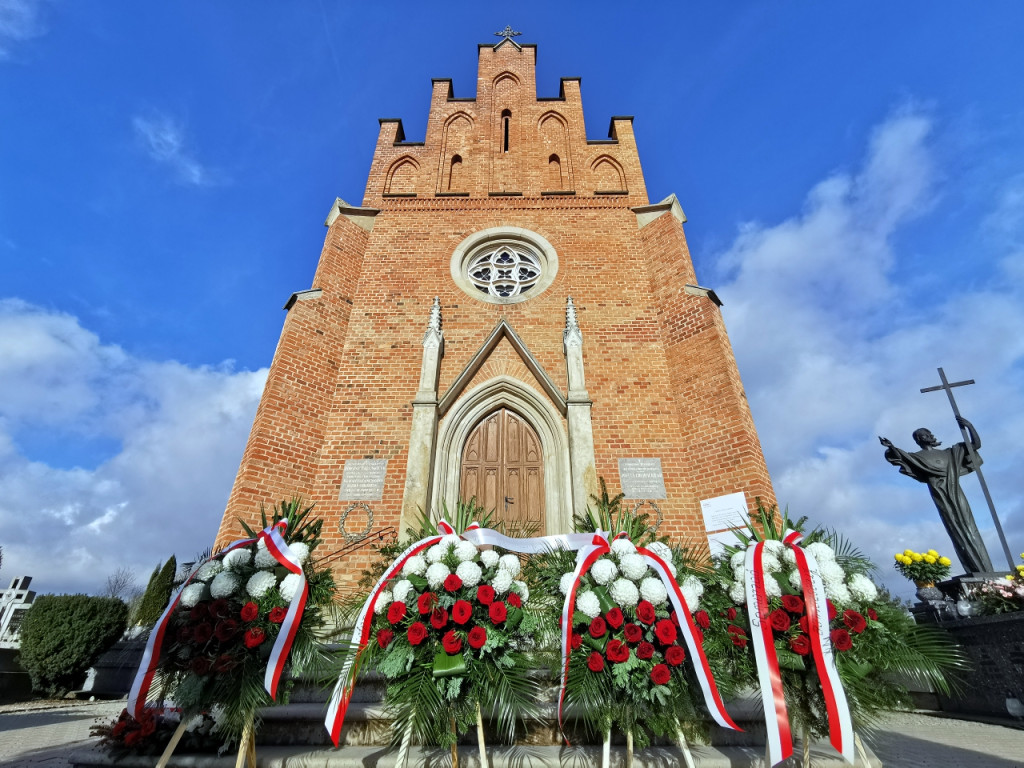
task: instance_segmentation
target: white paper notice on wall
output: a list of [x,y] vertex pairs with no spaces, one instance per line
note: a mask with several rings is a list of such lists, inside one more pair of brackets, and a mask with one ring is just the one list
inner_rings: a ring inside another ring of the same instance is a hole
[[712,557],[724,554],[726,550],[726,546],[740,546],[740,542],[733,530],[726,530],[707,534],[709,552]]
[[729,528],[744,527],[750,522],[745,497],[742,492],[735,493],[704,500],[700,502],[706,532],[720,531]]

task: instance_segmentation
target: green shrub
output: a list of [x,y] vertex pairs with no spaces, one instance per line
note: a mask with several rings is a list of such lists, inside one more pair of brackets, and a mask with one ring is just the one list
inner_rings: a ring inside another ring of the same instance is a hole
[[173,589],[175,576],[177,568],[176,558],[172,555],[159,571],[154,573],[150,580],[134,618],[133,623],[148,627],[153,626],[161,616],[169,601]]
[[34,689],[52,696],[59,696],[81,687],[86,672],[96,659],[122,635],[127,625],[127,605],[117,598],[96,597],[80,595],[46,595],[39,597],[25,614],[21,627],[20,664],[30,675]]

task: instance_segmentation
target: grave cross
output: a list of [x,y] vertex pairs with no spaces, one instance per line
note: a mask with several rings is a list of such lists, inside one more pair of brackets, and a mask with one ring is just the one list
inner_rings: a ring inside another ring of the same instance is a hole
[[[987,503],[1009,567],[1012,573],[1014,566],[1013,559],[986,482],[982,473],[977,456],[974,450],[970,436],[964,426],[960,424],[960,430],[974,467]],[[951,389],[961,386],[972,385],[976,382],[973,379],[950,383],[947,379],[942,367],[937,369],[940,377],[941,385],[923,388],[919,392],[926,393],[941,390],[945,391],[954,414],[958,420],[961,415]]]

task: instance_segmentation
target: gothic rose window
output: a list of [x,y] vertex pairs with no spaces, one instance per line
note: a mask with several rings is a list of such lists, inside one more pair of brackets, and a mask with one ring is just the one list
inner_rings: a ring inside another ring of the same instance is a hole
[[465,238],[453,252],[450,266],[452,279],[459,288],[472,297],[484,302],[496,304],[511,304],[529,300],[545,291],[552,283],[558,271],[558,256],[550,243],[540,234],[518,227],[503,226],[485,229],[474,233]]
[[542,274],[540,259],[525,248],[504,244],[473,257],[467,265],[467,276],[472,285],[482,293],[501,298],[510,298],[526,293],[537,284]]

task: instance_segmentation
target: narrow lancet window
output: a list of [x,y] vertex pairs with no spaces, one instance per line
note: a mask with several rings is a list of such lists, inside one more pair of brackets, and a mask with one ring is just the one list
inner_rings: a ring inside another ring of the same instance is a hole
[[448,188],[448,192],[462,191],[462,157],[457,154],[452,157],[449,171]]
[[509,152],[509,142],[510,126],[511,112],[506,109],[501,113],[502,131],[503,139],[502,148],[502,152],[505,153]]

